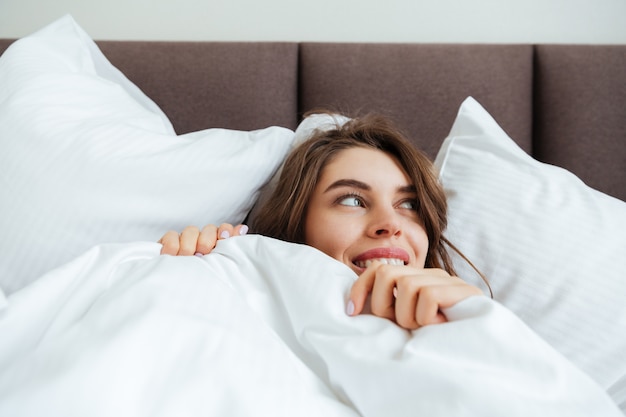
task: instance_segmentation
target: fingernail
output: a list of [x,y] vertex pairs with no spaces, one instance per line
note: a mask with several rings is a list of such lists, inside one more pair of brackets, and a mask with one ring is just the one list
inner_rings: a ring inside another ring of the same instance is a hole
[[225,230],[221,232],[220,237],[220,238],[225,239],[230,237],[230,233],[227,231]]
[[393,294],[394,298],[397,298],[398,292],[398,291],[397,287],[394,287],[393,290]]
[[245,235],[247,234],[249,229],[247,225],[242,225],[239,232],[240,235]]
[[354,314],[355,308],[354,304],[350,299],[347,304],[346,311],[347,315],[351,316]]
[[193,255],[200,257],[204,256],[201,252],[197,252]]

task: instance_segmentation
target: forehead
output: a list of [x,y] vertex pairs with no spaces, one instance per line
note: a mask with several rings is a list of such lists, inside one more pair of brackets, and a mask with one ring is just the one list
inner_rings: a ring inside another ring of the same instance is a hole
[[364,180],[369,183],[390,183],[395,186],[400,185],[410,184],[411,180],[405,172],[396,158],[380,150],[362,147],[353,147],[338,152],[335,156],[325,167],[320,176],[320,182],[330,182],[340,179],[355,179]]

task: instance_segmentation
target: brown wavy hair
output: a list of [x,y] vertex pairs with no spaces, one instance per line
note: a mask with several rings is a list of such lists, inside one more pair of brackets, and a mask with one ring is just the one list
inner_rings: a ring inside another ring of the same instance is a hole
[[428,238],[429,246],[425,266],[429,268],[440,268],[452,275],[457,275],[447,249],[450,248],[456,252],[474,268],[487,284],[485,277],[474,266],[443,234],[447,226],[447,202],[445,193],[439,181],[433,164],[426,154],[415,147],[399,129],[386,117],[376,114],[368,114],[361,117],[351,119],[342,125],[338,124],[331,129],[314,131],[311,137],[296,147],[287,157],[273,192],[262,204],[250,225],[253,232],[291,242],[306,244],[304,225],[309,201],[324,168],[343,150],[358,147],[380,150],[395,158],[400,164],[415,187],[417,194],[417,213],[422,222]]

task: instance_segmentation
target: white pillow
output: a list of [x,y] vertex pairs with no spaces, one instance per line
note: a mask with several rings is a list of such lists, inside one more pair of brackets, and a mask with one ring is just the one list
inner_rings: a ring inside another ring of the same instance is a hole
[[[449,239],[485,273],[493,287],[495,298],[514,312],[539,334],[602,385],[626,411],[626,203],[588,187],[573,174],[563,169],[536,161],[514,143],[480,104],[469,97],[462,105],[455,122],[436,159],[436,164],[449,199]],[[455,262],[459,275],[480,285],[480,279],[458,256]]]
[[160,109],[107,60],[95,44],[70,16],[66,16],[41,30],[13,43],[0,58],[0,232],[0,288],[9,294],[25,286],[45,272],[66,262],[98,243],[142,240],[155,241],[169,229],[182,229],[185,225],[243,221],[256,199],[258,191],[279,166],[290,147],[295,132],[278,126],[251,132],[212,129],[176,136],[168,119]]

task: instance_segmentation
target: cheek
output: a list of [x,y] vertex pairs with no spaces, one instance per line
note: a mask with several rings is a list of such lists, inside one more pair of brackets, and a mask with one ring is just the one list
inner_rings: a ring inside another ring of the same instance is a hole
[[418,262],[421,264],[420,267],[424,267],[425,262],[429,247],[428,237],[425,230],[420,226],[411,231],[409,234],[409,243],[413,248],[418,257]]
[[351,237],[349,232],[352,228],[345,220],[339,221],[331,216],[327,217],[319,216],[307,216],[305,232],[305,243],[310,246],[314,247],[328,255],[338,260],[343,261],[343,255],[348,247]]

